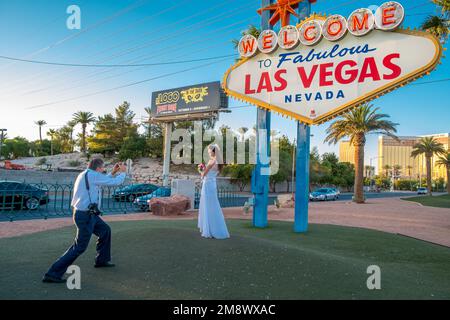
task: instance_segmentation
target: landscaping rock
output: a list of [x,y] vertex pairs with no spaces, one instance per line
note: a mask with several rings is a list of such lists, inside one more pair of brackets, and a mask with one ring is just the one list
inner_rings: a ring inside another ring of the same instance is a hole
[[295,202],[293,197],[292,194],[282,194],[284,195],[279,195],[278,198],[280,205],[281,208],[294,208],[295,206]]
[[191,208],[190,200],[188,197],[181,195],[175,195],[170,197],[164,198],[152,198],[149,203],[152,211],[154,215],[162,216],[175,215],[182,215],[183,213]]

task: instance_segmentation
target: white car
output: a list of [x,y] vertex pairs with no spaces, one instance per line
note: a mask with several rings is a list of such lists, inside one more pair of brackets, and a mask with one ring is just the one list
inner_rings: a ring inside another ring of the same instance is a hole
[[428,194],[428,192],[427,188],[421,187],[420,186],[417,190],[417,194],[421,195],[422,194]]

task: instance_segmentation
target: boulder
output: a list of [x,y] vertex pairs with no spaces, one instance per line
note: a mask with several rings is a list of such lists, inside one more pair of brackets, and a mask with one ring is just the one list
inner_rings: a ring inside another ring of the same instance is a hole
[[182,215],[183,213],[191,208],[190,200],[188,197],[181,195],[173,195],[175,196],[160,198],[152,198],[149,202],[150,208],[154,215],[162,216],[175,215]]
[[278,196],[278,200],[281,208],[294,208],[295,206],[295,202],[293,197],[292,194],[284,194]]

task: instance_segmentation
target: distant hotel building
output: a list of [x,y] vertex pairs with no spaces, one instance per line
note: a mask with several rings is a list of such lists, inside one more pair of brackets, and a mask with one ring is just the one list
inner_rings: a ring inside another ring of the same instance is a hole
[[[426,176],[426,162],[424,154],[415,158],[411,157],[411,153],[415,144],[423,137],[433,137],[439,142],[443,144],[445,149],[449,151],[450,143],[450,133],[445,133],[443,134],[437,134],[415,137],[399,137],[399,141],[386,136],[379,136],[378,143],[378,174],[384,172],[383,168],[387,165],[391,167],[391,168],[397,165],[401,166],[400,176],[404,178],[411,178],[415,179]],[[432,179],[444,178],[446,180],[447,176],[445,167],[436,165],[435,163],[438,157],[434,156],[432,159]]]
[[[439,142],[443,144],[445,149],[449,151],[450,145],[450,133],[437,134],[422,136],[399,137],[400,140],[396,140],[387,136],[379,136],[378,141],[378,175],[385,172],[384,168],[387,164],[391,169],[397,165],[401,166],[400,175],[403,178],[410,178],[415,179],[426,177],[426,163],[424,155],[416,158],[411,157],[411,153],[415,144],[423,137],[427,137],[432,136]],[[339,147],[339,160],[342,162],[349,162],[354,164],[354,147],[347,141],[341,141]],[[441,177],[447,180],[446,171],[445,167],[436,165],[435,163],[438,157],[434,156],[432,159],[432,179],[437,179]]]
[[341,141],[339,145],[339,161],[342,162],[348,162],[353,164],[355,163],[354,158],[354,154],[355,150],[354,146],[350,144],[350,141]]

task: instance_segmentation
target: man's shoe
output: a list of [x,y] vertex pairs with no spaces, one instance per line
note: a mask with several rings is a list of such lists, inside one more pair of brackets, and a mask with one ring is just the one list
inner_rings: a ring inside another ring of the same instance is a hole
[[47,275],[44,275],[42,282],[47,283],[65,283],[66,281],[66,279],[58,278]]
[[106,262],[106,263],[97,264],[97,263],[93,266],[96,268],[102,268],[115,267],[115,264],[114,264],[110,262]]

